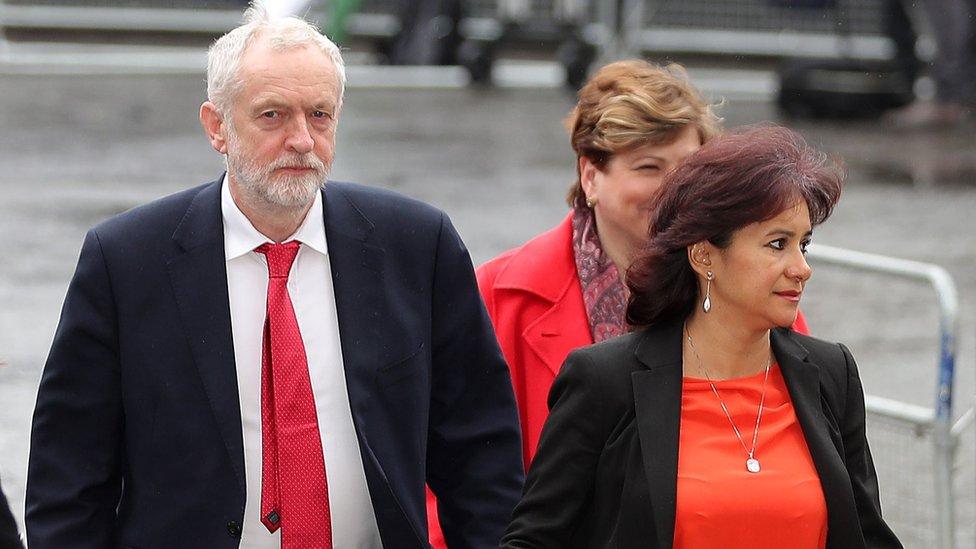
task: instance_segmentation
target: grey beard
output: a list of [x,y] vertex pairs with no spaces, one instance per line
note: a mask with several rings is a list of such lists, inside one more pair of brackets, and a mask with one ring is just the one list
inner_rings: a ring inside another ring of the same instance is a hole
[[[228,138],[228,153],[225,158],[228,171],[234,178],[242,192],[271,206],[286,209],[297,209],[308,205],[325,182],[331,168],[311,153],[300,155],[292,155],[277,159],[266,166],[261,166],[251,160],[237,155],[232,152],[238,150],[236,136]],[[274,175],[275,170],[283,167],[306,167],[314,170],[311,174],[296,176],[284,174]]]

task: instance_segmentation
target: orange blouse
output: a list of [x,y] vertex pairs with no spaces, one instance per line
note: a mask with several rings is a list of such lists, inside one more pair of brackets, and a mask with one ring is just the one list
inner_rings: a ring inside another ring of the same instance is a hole
[[[755,458],[761,463],[761,472],[751,474],[746,468],[747,453],[739,442],[718,400],[705,379],[685,377],[682,386],[674,548],[681,548],[825,548],[827,532],[827,510],[820,482],[779,366],[774,364],[770,369]],[[719,381],[715,384],[747,446],[751,447],[764,376],[763,372],[753,376]]]

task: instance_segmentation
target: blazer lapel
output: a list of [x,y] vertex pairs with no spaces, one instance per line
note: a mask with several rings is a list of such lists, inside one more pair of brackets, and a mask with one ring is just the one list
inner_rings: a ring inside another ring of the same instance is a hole
[[648,485],[658,546],[664,548],[673,545],[676,499],[676,491],[682,384],[682,369],[681,324],[648,329],[635,351],[636,358],[647,367],[647,371],[639,371],[632,374],[637,425],[643,459],[644,470]]
[[344,183],[330,181],[325,186],[323,199],[324,219],[337,313],[343,362],[351,411],[361,451],[364,470],[382,540],[386,546],[397,542],[407,547],[408,540],[417,540],[418,546],[420,538],[387,478],[385,470],[373,449],[383,442],[374,439],[371,445],[369,411],[373,384],[377,367],[387,363],[391,357],[384,354],[384,342],[395,336],[385,332],[386,326],[383,319],[390,318],[389,305],[382,292],[384,272],[384,249],[369,242],[375,226],[361,211],[344,190]]
[[820,367],[811,360],[806,349],[799,344],[787,330],[774,330],[770,333],[773,352],[778,362],[789,392],[797,419],[801,427],[812,459],[819,475],[828,513],[828,536],[836,538],[847,532],[856,532],[860,528],[856,520],[850,519],[857,516],[850,482],[842,456],[843,446],[837,426],[830,424],[823,411],[823,399],[821,394]]
[[375,226],[349,199],[338,182],[328,182],[323,192],[324,221],[335,297],[343,361],[351,409],[358,431],[364,436],[364,418],[371,396],[370,385],[376,365],[383,363],[381,357],[377,357],[379,343],[385,341],[383,329],[386,310],[382,292],[384,249],[367,243]]
[[203,188],[194,198],[172,237],[182,251],[168,261],[168,269],[189,346],[241,489],[245,491],[243,439],[227,284],[220,196],[220,180]]

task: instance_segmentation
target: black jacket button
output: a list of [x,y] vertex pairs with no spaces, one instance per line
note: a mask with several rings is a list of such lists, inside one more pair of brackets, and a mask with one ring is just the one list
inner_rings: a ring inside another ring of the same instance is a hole
[[241,528],[236,521],[230,521],[227,525],[228,534],[232,537],[236,539],[240,539],[242,533]]

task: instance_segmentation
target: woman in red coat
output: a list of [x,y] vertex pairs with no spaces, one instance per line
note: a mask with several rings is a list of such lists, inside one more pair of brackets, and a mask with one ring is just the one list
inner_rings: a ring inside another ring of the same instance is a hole
[[[679,64],[662,67],[638,60],[614,62],[601,68],[579,92],[579,101],[567,120],[571,143],[577,158],[577,177],[567,197],[571,210],[558,226],[485,263],[477,271],[479,287],[510,369],[521,422],[524,460],[527,469],[535,453],[542,426],[548,414],[547,397],[557,372],[571,350],[628,332],[625,316],[628,294],[621,279],[637,249],[647,239],[652,197],[666,173],[721,131],[721,122],[698,91],[688,81],[684,70]],[[428,512],[432,546],[445,547],[436,520],[436,505],[428,493]],[[793,328],[806,333],[806,326],[801,315]]]

